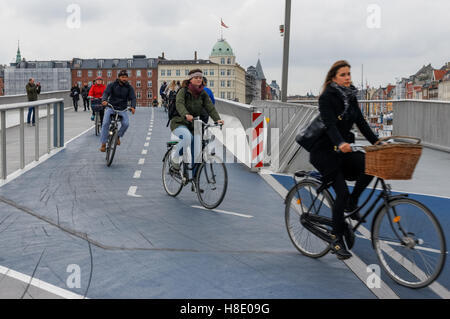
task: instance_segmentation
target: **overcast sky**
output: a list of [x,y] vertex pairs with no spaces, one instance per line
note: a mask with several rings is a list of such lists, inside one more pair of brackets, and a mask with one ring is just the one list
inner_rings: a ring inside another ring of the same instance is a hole
[[[275,79],[281,85],[281,73],[283,40],[280,36],[279,25],[284,23],[284,0],[123,0],[40,0],[0,0],[0,23],[2,32],[0,50],[0,64],[8,64],[14,61],[19,38],[22,56],[29,60],[70,59],[74,57],[95,58],[130,57],[134,54],[144,54],[148,57],[157,57],[163,51],[168,59],[192,59],[196,49],[200,58],[207,59],[220,34],[220,17],[231,28],[224,30],[224,36],[234,50],[238,62],[246,69],[260,58],[268,82]],[[353,67],[354,83],[360,86],[364,64],[364,82],[377,86],[395,82],[395,78],[413,74],[423,65],[431,63],[436,68],[442,67],[445,62],[450,62],[450,18],[450,0],[293,0],[289,81],[289,94],[318,93],[329,67],[337,60],[347,59]],[[80,26],[76,25],[76,13],[66,11],[71,3],[80,7]]]

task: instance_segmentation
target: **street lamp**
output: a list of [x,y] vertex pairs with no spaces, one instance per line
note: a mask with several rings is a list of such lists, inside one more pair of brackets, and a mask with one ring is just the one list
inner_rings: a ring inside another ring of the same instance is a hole
[[[291,8],[291,0],[286,0],[285,17],[284,32],[284,44],[283,55],[282,78],[282,85],[281,96],[282,102],[287,102],[287,93],[288,79],[289,57],[289,50],[290,30]],[[281,32],[281,26],[280,29]]]

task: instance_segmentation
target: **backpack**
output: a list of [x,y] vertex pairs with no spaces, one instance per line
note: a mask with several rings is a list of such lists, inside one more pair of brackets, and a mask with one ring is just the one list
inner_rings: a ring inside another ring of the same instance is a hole
[[[185,101],[187,101],[188,96],[191,95],[187,89],[188,88],[180,88],[177,92],[171,91],[169,95],[168,116],[168,122],[166,126],[168,127],[171,121],[174,117],[180,116],[177,110],[176,109],[176,96],[180,90],[184,89],[185,91]],[[200,114],[200,119],[205,122],[207,122],[209,117],[209,116],[204,107],[203,108],[201,116]],[[204,94],[201,94],[203,107],[206,103],[206,98]],[[175,97],[171,99],[170,96],[173,94]]]

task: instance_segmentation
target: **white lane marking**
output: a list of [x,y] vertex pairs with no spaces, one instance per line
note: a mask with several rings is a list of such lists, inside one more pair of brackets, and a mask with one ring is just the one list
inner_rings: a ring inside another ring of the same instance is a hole
[[134,179],[138,179],[141,178],[142,171],[138,170],[136,171],[135,172],[133,179],[134,177]]
[[40,289],[46,291],[63,298],[68,299],[84,299],[84,297],[80,295],[45,282],[36,278],[32,278],[29,276],[7,268],[0,266],[0,274],[10,277]]
[[130,186],[127,196],[138,198],[139,198],[143,197],[141,195],[137,195],[136,193],[138,188],[137,186]]
[[144,165],[145,163],[145,159],[143,158],[141,158],[138,163],[138,165]]
[[200,209],[208,211],[210,211],[222,214],[232,215],[236,216],[251,219],[249,218],[254,218],[254,216],[242,214],[231,212],[226,211],[218,209],[210,210],[200,206],[190,206],[193,208]]
[[[367,279],[369,274],[367,272],[368,267],[358,256],[353,253],[353,257],[351,259],[344,261],[345,265],[363,282],[366,287],[380,299],[397,299],[399,298],[397,294],[381,279],[381,287],[372,289],[367,286]],[[273,176],[267,173],[261,174],[260,172],[259,174],[284,200],[287,196],[288,192],[285,187],[280,184]]]
[[150,143],[146,143],[145,142],[144,147],[149,147]]
[[144,149],[143,151],[142,149],[142,155],[147,155],[148,151]]
[[151,137],[147,137],[146,140],[149,141],[151,140]]

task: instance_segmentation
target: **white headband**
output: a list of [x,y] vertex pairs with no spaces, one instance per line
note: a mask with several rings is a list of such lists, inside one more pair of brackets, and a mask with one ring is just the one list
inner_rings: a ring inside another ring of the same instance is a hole
[[195,77],[202,77],[203,79],[203,74],[201,72],[197,72],[192,74],[190,76],[189,74],[189,79],[191,79]]

